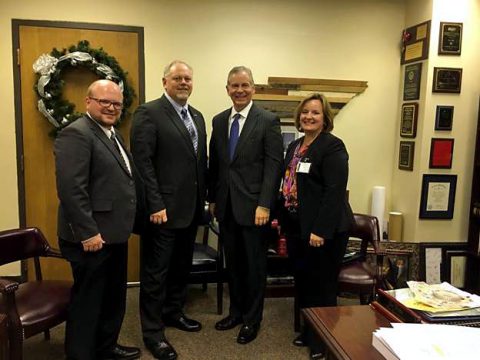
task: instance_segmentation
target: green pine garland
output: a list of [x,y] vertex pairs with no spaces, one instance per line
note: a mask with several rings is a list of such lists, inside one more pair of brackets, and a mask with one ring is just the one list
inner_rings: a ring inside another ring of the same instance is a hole
[[38,83],[39,75],[34,88],[39,98],[42,99],[47,110],[58,123],[59,126],[52,131],[51,135],[56,136],[59,131],[83,115],[75,110],[75,105],[62,97],[63,88],[65,83],[62,77],[62,72],[65,68],[79,66],[83,66],[95,73],[101,78],[107,78],[103,72],[97,70],[97,65],[102,64],[111,68],[116,78],[111,78],[111,80],[117,82],[123,81],[123,101],[124,109],[119,120],[120,124],[130,113],[128,110],[132,104],[135,96],[134,90],[127,81],[127,77],[128,73],[121,68],[117,60],[106,52],[101,48],[96,49],[92,48],[87,40],[82,40],[76,45],[72,45],[68,49],[59,50],[55,47],[49,55],[57,59],[69,53],[77,52],[88,53],[93,57],[93,61],[78,62],[74,61],[59,61],[54,67],[50,76],[50,80],[44,87],[44,91],[49,96],[42,96],[38,89]]

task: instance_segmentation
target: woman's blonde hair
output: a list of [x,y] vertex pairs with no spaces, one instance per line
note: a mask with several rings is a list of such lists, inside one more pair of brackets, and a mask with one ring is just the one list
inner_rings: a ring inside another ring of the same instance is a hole
[[325,95],[318,93],[314,93],[309,96],[303,99],[297,107],[295,111],[295,115],[294,122],[295,126],[299,131],[303,132],[300,123],[300,116],[303,109],[306,103],[313,100],[318,100],[321,102],[323,109],[323,118],[324,122],[322,131],[327,133],[332,131],[334,127],[333,121],[334,117],[331,106],[328,101]]

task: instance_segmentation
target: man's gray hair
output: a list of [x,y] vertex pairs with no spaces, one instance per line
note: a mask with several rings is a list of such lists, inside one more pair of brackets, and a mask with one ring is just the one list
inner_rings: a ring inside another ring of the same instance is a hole
[[193,72],[193,71],[192,67],[185,62],[180,60],[175,60],[170,63],[164,68],[164,72],[163,76],[166,77],[169,75],[171,69],[174,65],[181,64],[185,65],[189,70]]
[[253,87],[254,83],[253,76],[251,69],[245,66],[235,66],[229,71],[227,79],[227,84],[228,86],[230,77],[241,72],[246,72],[250,79],[250,83]]

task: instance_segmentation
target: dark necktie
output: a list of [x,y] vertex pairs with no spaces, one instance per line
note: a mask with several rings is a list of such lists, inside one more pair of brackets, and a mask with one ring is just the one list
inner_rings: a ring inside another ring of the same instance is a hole
[[188,115],[186,108],[182,108],[181,112],[182,120],[184,123],[190,136],[195,152],[197,152],[198,144],[198,139],[197,134],[195,130],[193,122]]
[[233,159],[237,143],[238,143],[239,135],[239,118],[242,116],[238,113],[234,115],[233,120],[233,121],[230,128],[229,143],[229,150],[230,160],[232,160]]
[[112,131],[110,131],[110,140],[111,140],[113,144],[124,164],[129,171],[130,173],[130,169],[126,162],[126,160],[120,149],[120,147],[116,138],[116,136],[114,132]]

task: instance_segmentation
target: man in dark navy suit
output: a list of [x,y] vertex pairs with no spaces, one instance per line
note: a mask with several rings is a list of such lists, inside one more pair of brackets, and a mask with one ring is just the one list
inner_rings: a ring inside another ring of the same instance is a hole
[[243,323],[237,338],[238,343],[245,344],[255,339],[262,319],[265,287],[266,283],[266,267],[267,245],[266,226],[269,221],[270,211],[278,194],[283,154],[283,143],[280,130],[280,122],[277,116],[256,106],[252,101],[252,97],[255,92],[253,77],[250,68],[239,66],[229,71],[226,88],[234,106],[226,110],[214,117],[212,137],[210,142],[209,179],[209,195],[210,209],[220,224],[220,235],[224,239],[226,260],[229,277],[230,304],[229,315],[215,324],[216,330],[227,330]]
[[206,193],[206,182],[207,160],[205,123],[202,114],[187,103],[193,87],[193,72],[189,65],[181,61],[174,61],[165,68],[163,80],[165,94],[160,98],[141,105],[135,112],[131,137],[131,145],[133,157],[145,183],[146,195],[146,204],[149,220],[146,231],[141,237],[141,271],[140,310],[143,338],[146,346],[157,359],[174,359],[178,356],[166,339],[164,332],[165,326],[172,326],[184,331],[200,331],[201,323],[185,316],[183,309],[186,293],[187,280],[191,266],[193,254],[193,248],[199,221],[202,217]]

